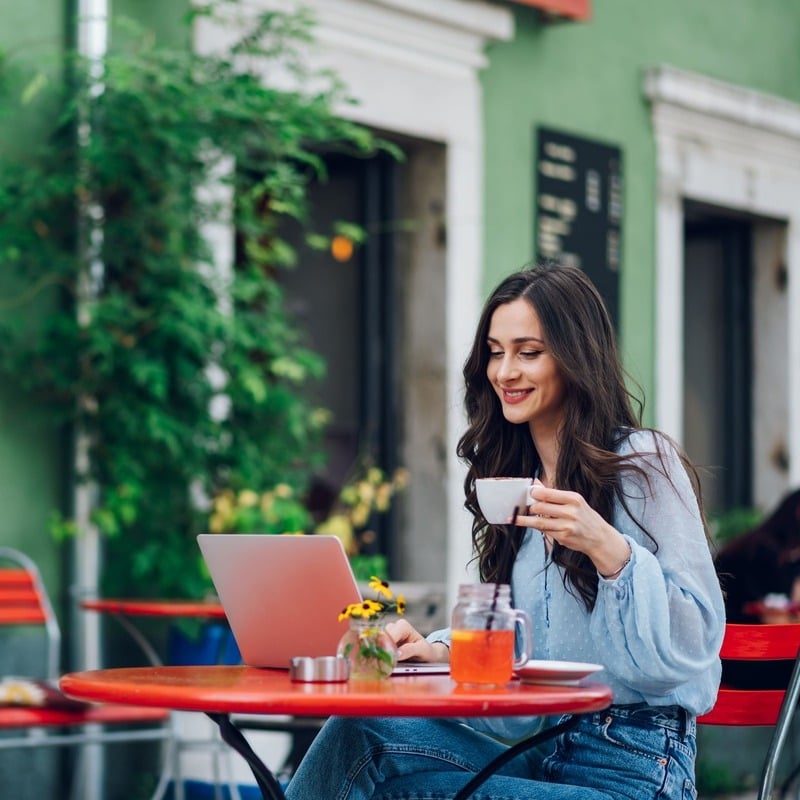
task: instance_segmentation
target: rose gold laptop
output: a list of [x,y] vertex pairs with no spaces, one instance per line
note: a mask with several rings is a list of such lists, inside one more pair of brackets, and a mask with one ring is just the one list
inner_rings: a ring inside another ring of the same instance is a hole
[[[334,655],[340,638],[347,629],[347,622],[338,622],[338,614],[344,607],[363,599],[342,544],[338,537],[326,535],[207,534],[201,534],[196,538],[245,664],[250,666],[288,669],[292,657]],[[448,672],[448,664],[409,664],[398,664],[395,672]]]

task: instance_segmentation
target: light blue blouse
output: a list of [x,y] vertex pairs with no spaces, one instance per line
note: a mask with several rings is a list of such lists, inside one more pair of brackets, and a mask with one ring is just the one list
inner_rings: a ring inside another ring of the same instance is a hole
[[[604,669],[591,676],[612,686],[615,704],[680,705],[692,714],[701,714],[713,706],[719,684],[721,667],[718,655],[724,631],[725,616],[723,598],[689,478],[670,442],[660,437],[666,469],[675,487],[666,478],[655,450],[652,432],[634,431],[622,444],[619,453],[638,453],[636,461],[650,477],[650,488],[640,476],[628,471],[621,478],[628,511],[618,502],[614,509],[614,527],[625,536],[631,547],[633,557],[616,580],[599,579],[597,601],[591,613],[564,585],[561,568],[548,561],[542,535],[533,529],[527,531],[513,569],[512,592],[515,606],[526,610],[533,620],[534,658],[602,663]],[[471,726],[513,739],[531,731],[534,719],[504,719],[464,720]],[[430,641],[450,641],[448,629],[429,634]],[[633,519],[638,519],[657,545],[641,531]]]

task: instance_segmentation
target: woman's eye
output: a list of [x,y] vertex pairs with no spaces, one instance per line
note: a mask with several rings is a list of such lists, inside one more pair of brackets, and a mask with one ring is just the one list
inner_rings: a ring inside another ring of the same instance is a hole
[[489,358],[499,358],[503,356],[504,355],[502,351],[490,351],[489,354]]
[[538,350],[534,351],[523,351],[520,353],[521,357],[530,359],[535,358],[540,355],[544,351]]

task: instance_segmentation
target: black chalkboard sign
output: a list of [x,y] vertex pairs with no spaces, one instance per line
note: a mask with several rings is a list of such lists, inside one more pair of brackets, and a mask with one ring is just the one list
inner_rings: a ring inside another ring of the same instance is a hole
[[618,290],[621,249],[622,194],[623,180],[621,148],[539,126],[536,137],[536,219],[535,242],[537,260],[553,260],[582,269],[589,275],[604,298],[614,324],[618,326]]

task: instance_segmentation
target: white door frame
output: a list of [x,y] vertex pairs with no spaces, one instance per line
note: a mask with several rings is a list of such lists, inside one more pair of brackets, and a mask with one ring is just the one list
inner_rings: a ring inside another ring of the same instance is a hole
[[656,209],[656,370],[655,375],[656,425],[680,441],[683,433],[683,201],[689,199],[784,221],[787,227],[788,339],[785,360],[788,394],[788,418],[789,486],[800,484],[800,104],[668,66],[659,66],[645,73],[644,92],[651,103],[657,154],[658,183]]

